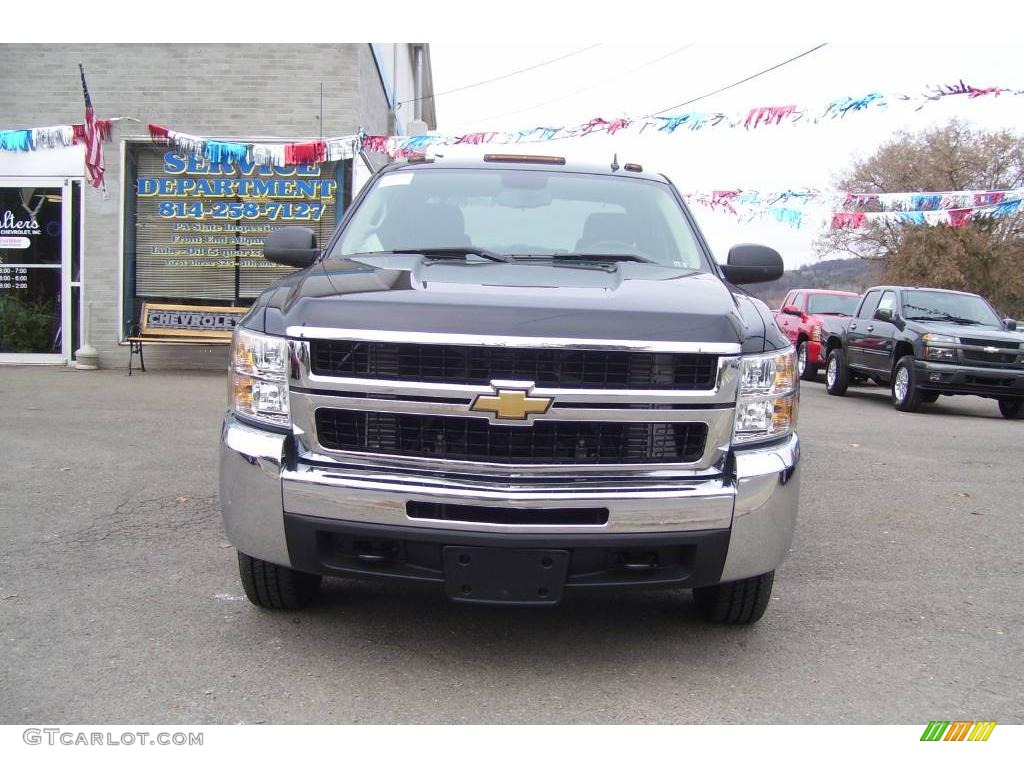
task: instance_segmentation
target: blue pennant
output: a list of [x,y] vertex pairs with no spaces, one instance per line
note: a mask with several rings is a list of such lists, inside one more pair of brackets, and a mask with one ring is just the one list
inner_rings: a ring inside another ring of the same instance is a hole
[[896,214],[897,221],[904,224],[923,225],[926,223],[924,213],[920,211],[915,211],[913,212],[901,212]]
[[31,138],[31,131],[27,130],[4,130],[0,132],[0,150],[11,151],[31,151],[33,148]]
[[1023,201],[1019,199],[1017,200],[1007,201],[997,204],[990,215],[999,218],[1009,216],[1015,214],[1019,211]]
[[417,135],[408,138],[402,145],[402,149],[409,150],[418,150],[423,149],[431,145],[434,141],[435,137],[428,135]]
[[941,195],[915,195],[912,199],[912,206],[915,210],[932,211],[940,209],[942,197]]
[[241,144],[207,140],[205,149],[207,158],[214,163],[222,163],[228,160],[236,162],[246,161],[249,151],[247,145]]

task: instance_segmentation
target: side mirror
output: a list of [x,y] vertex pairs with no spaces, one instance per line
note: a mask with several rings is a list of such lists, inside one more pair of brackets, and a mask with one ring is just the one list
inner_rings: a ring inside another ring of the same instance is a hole
[[778,252],[768,247],[754,244],[741,244],[732,247],[729,252],[727,264],[720,265],[725,279],[733,284],[741,284],[773,281],[779,279],[784,271],[782,259]]
[[893,310],[890,308],[880,308],[875,311],[873,319],[885,322],[893,322]]
[[1004,318],[1003,322],[1005,326],[1008,330],[1013,331],[1017,330],[1017,323],[1015,319],[1009,318]]
[[264,257],[268,260],[277,264],[301,268],[306,268],[315,262],[320,253],[317,247],[315,231],[305,227],[285,227],[274,231],[266,238],[263,248]]
[[781,308],[781,312],[788,315],[798,316],[798,317],[803,315],[799,308],[794,305],[785,305]]

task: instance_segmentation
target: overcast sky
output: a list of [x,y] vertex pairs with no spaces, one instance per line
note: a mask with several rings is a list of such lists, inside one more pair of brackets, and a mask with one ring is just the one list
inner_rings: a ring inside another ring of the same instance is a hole
[[[249,0],[241,6],[211,12],[208,0],[179,0],[172,7],[140,6],[123,15],[95,14],[95,6],[70,0],[50,0],[45,23],[12,23],[0,27],[0,40],[187,42],[203,39],[250,43],[309,42],[424,41],[430,43],[439,130],[457,133],[583,123],[594,117],[642,116],[697,97],[763,70],[829,40],[823,49],[723,93],[696,102],[685,109],[733,113],[754,107],[793,104],[821,108],[837,97],[861,97],[871,92],[918,94],[928,87],[964,80],[973,86],[1024,89],[1024,7],[1019,3],[969,4],[959,0],[900,3],[884,0],[831,3],[818,0],[732,0],[726,3],[682,3],[669,0],[506,0],[500,4],[477,0],[397,0],[360,6],[324,0],[307,0],[300,9],[288,9],[276,0]],[[848,168],[853,158],[870,156],[885,139],[901,129],[917,132],[959,116],[982,128],[1024,130],[1024,95],[946,99],[916,112],[901,105],[814,125],[776,126],[750,132],[718,128],[691,132],[602,135],[529,146],[573,157],[610,162],[612,155],[665,172],[683,192],[738,188],[766,191],[832,187],[835,175]],[[778,248],[789,268],[814,261],[811,243],[817,232],[832,211],[808,210],[808,223],[798,230],[771,220],[741,224],[734,218],[696,205],[693,210],[721,261],[735,242],[760,242]],[[443,93],[582,50],[586,50],[535,70],[447,95]],[[259,54],[253,57],[254,76],[259,76]]]
[[[598,116],[607,119],[645,115],[708,93],[786,60],[827,40],[827,36],[767,45],[721,45],[690,39],[634,45],[603,43],[576,34],[553,44],[464,45],[457,42],[432,42],[431,54],[439,131],[455,133],[580,124]],[[985,129],[1017,128],[1024,123],[1024,95],[976,98],[957,97],[926,105],[920,112],[902,105],[850,115],[840,121],[762,128],[752,132],[723,128],[658,133],[603,135],[531,145],[538,151],[609,163],[616,152],[622,161],[636,161],[665,172],[682,191],[743,188],[764,191],[806,188],[834,189],[834,178],[857,157],[868,157],[896,130],[920,131],[959,116]],[[753,107],[792,104],[822,108],[838,96],[860,97],[870,92],[920,94],[927,86],[966,81],[969,85],[1024,88],[1024,44],[996,41],[985,44],[949,43],[929,45],[833,43],[799,60],[718,95],[703,99],[681,110],[744,112]],[[721,261],[736,242],[760,242],[778,248],[790,268],[816,260],[810,244],[831,211],[809,208],[800,230],[768,219],[742,224],[731,216],[694,205],[694,213]],[[553,64],[448,95],[443,93],[567,55]]]

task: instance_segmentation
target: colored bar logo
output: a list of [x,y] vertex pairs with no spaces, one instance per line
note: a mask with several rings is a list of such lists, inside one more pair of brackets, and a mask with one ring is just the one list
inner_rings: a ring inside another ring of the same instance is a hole
[[997,724],[997,721],[930,721],[921,737],[920,741],[987,741]]

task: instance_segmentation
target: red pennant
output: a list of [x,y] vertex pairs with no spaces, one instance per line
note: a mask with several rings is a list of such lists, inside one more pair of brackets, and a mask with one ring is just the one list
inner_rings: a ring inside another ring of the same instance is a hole
[[974,213],[974,209],[955,209],[949,211],[950,221],[951,228],[960,228],[966,226],[971,219]]
[[165,145],[169,143],[169,129],[155,124],[148,124],[148,129],[152,140],[157,143]]
[[796,105],[786,105],[788,106],[765,107],[755,108],[750,110],[744,123],[745,128],[755,128],[761,125],[775,124],[778,125],[782,120],[796,111]]
[[285,145],[284,150],[285,165],[315,164],[326,161],[326,143],[322,141],[311,142]]
[[842,212],[834,214],[831,224],[832,228],[858,228],[864,224],[866,217],[864,213],[856,212]]
[[362,137],[362,150],[370,152],[387,153],[388,149],[388,143],[389,137],[384,135],[368,135]]
[[487,143],[494,134],[481,132],[468,134],[458,137],[455,142],[457,144],[465,144],[478,145]]

